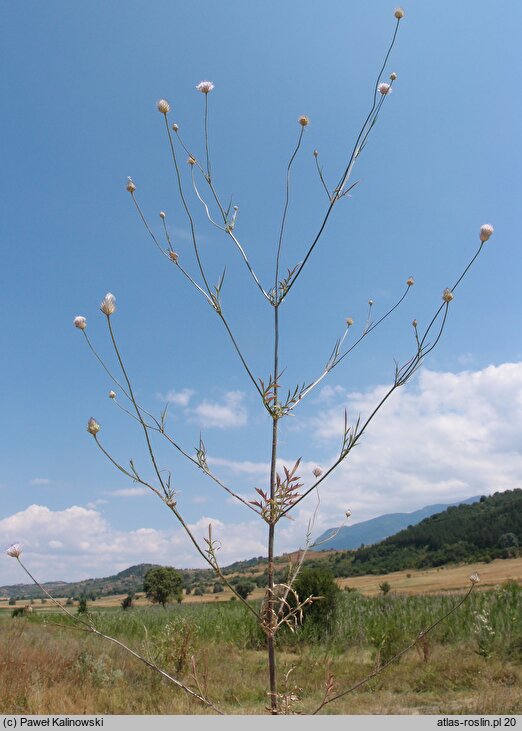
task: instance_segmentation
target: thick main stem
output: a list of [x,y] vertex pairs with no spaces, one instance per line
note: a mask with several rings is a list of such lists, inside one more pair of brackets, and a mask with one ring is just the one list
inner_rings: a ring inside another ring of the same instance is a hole
[[274,307],[274,373],[273,377],[274,389],[274,396],[272,421],[272,439],[270,485],[270,517],[268,539],[268,587],[267,610],[267,644],[269,675],[271,712],[274,716],[278,713],[277,692],[276,658],[275,649],[275,636],[277,620],[274,604],[274,550],[275,528],[275,517],[274,502],[276,486],[276,469],[278,434],[278,393],[277,388],[279,330],[278,303]]

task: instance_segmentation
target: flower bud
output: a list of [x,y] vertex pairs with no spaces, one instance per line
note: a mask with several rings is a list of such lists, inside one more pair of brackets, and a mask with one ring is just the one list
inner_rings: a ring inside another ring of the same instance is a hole
[[179,128],[178,124],[174,123],[172,126],[172,130],[176,133],[178,132]]
[[112,390],[108,392],[110,393],[108,394],[110,399],[115,399],[116,397],[116,393]]
[[12,545],[6,550],[6,554],[11,557],[17,558],[21,555],[22,551],[22,547],[21,544],[16,543]]
[[88,422],[87,427],[87,431],[94,436],[97,434],[100,429],[100,425],[97,423],[95,419],[91,417]]
[[348,518],[351,516],[352,512],[350,509],[347,509],[345,512],[345,517]]
[[394,12],[394,17],[399,20],[403,18],[405,14],[405,12],[402,7],[397,7]]
[[179,259],[179,255],[175,252],[171,250],[169,252],[169,256],[171,260],[175,263],[177,263]]
[[307,126],[309,123],[309,118],[305,116],[300,116],[298,120],[299,124],[303,127]]
[[474,584],[478,583],[480,580],[479,574],[476,572],[469,576],[469,580]]
[[322,474],[322,469],[318,467],[315,467],[313,470],[313,475],[317,478],[321,476]]
[[126,190],[131,193],[133,193],[136,189],[136,187],[131,178],[132,177],[128,177],[128,181],[126,186]]
[[187,160],[187,163],[191,166],[192,166],[196,163],[196,159],[192,156],[189,156]]
[[159,215],[161,219],[165,219],[166,215],[164,211],[160,211]]
[[413,285],[414,283],[414,279],[413,277],[409,277],[406,281],[407,286],[409,287]]
[[349,317],[347,318],[346,319],[346,323],[347,327],[348,327],[352,326],[354,322],[353,318]]
[[157,103],[156,105],[159,112],[165,115],[170,111],[170,105],[168,101],[164,99],[160,99]]
[[73,323],[76,328],[83,330],[85,329],[87,325],[87,321],[85,317],[81,316],[76,316],[74,319]]
[[416,319],[415,318],[412,322],[412,327],[416,329],[418,325],[418,323]]
[[100,309],[105,315],[109,316],[113,314],[116,309],[115,300],[115,296],[109,292],[105,296],[100,305]]
[[390,75],[390,79],[391,81],[395,81],[397,78],[397,74],[396,72],[392,72]]
[[493,226],[489,224],[486,224],[481,226],[480,233],[480,240],[483,242],[487,241],[490,237],[493,234],[494,230]]
[[451,302],[453,298],[453,294],[449,288],[446,288],[443,292],[442,299],[447,303]]

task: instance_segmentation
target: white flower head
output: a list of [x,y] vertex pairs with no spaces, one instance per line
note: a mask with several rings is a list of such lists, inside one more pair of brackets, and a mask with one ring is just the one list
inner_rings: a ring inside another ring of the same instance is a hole
[[303,115],[298,118],[298,121],[301,126],[304,127],[308,125],[310,121],[308,117]]
[[374,303],[375,302],[371,299],[368,300],[368,304],[371,308],[372,307]]
[[353,326],[354,322],[353,318],[349,317],[345,320],[347,327]]
[[214,85],[211,81],[207,80],[202,80],[204,81],[199,82],[195,88],[199,91],[205,94],[207,94],[214,89]]
[[116,393],[112,390],[108,392],[110,393],[108,394],[110,399],[115,399],[116,397]]
[[100,305],[100,309],[105,315],[109,316],[113,314],[116,310],[116,304],[115,306],[116,299],[114,295],[109,292],[105,296]]
[[170,105],[168,101],[164,99],[160,99],[156,104],[156,106],[159,112],[165,115],[170,111]]
[[316,466],[313,470],[313,475],[317,478],[321,476],[323,471],[322,470],[321,468],[317,467]]
[[172,130],[176,133],[177,133],[179,129],[179,125],[176,123],[175,122],[172,126]]
[[448,288],[446,288],[443,292],[442,299],[447,303],[451,302],[454,296],[453,295],[452,291]]
[[379,84],[377,88],[380,94],[384,96],[393,92],[390,84],[386,83],[382,82],[384,83]]
[[131,177],[128,177],[127,180],[126,190],[131,193],[133,193],[136,189],[136,187]]
[[476,572],[469,576],[469,580],[474,584],[478,583],[480,581],[480,577],[478,573]]
[[100,427],[99,423],[97,423],[95,419],[91,417],[88,422],[87,427],[87,431],[94,436],[98,433],[101,427]]
[[164,211],[160,211],[159,214],[159,215],[161,219],[165,219],[166,215]]
[[483,242],[487,241],[490,237],[493,234],[494,230],[493,226],[489,224],[485,224],[481,226],[480,231],[480,240]]
[[397,7],[394,12],[394,17],[399,20],[403,18],[405,14],[405,12],[403,8],[401,7]]
[[76,328],[83,330],[85,329],[87,325],[87,321],[85,317],[83,316],[76,316],[74,319],[73,323]]
[[22,552],[22,545],[18,543],[14,543],[16,544],[12,544],[6,551],[6,554],[11,557],[15,558],[19,558]]

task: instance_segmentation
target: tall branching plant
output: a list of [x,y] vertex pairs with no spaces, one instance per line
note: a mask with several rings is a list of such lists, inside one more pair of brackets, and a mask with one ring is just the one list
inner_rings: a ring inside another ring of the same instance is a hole
[[[298,117],[299,129],[296,143],[287,163],[284,202],[276,241],[273,280],[266,285],[255,272],[239,233],[239,208],[223,202],[216,185],[212,170],[209,135],[209,109],[214,83],[202,80],[195,88],[202,94],[204,106],[204,159],[200,162],[182,137],[178,125],[169,120],[170,104],[164,98],[157,102],[157,108],[163,119],[167,148],[174,169],[177,193],[189,227],[195,263],[195,273],[174,249],[165,212],[160,212],[161,234],[156,233],[140,205],[135,183],[129,178],[126,187],[138,215],[157,249],[213,311],[220,322],[264,410],[271,419],[270,474],[268,484],[249,499],[237,493],[210,469],[205,444],[201,438],[194,454],[182,446],[169,431],[165,410],[157,417],[138,401],[119,343],[114,322],[117,299],[109,292],[100,305],[119,368],[118,374],[112,372],[88,335],[86,318],[78,315],[73,323],[83,334],[88,346],[118,391],[109,394],[118,406],[136,422],[145,442],[154,479],[148,481],[133,460],[126,464],[114,456],[100,439],[100,426],[94,418],[89,419],[87,428],[100,452],[121,472],[134,482],[147,488],[162,500],[186,533],[196,552],[213,570],[218,578],[255,617],[266,638],[269,710],[274,715],[289,709],[289,703],[277,676],[276,636],[283,626],[295,629],[302,617],[304,608],[320,597],[296,595],[294,583],[302,563],[303,554],[285,584],[276,583],[274,557],[275,538],[282,519],[290,517],[295,508],[315,492],[350,454],[382,407],[395,392],[409,381],[440,341],[447,323],[454,293],[494,231],[488,223],[480,228],[478,249],[451,287],[444,289],[441,302],[424,329],[413,320],[413,347],[410,357],[404,363],[397,363],[390,385],[369,414],[359,416],[352,424],[346,414],[337,458],[324,470],[316,468],[310,485],[300,475],[300,460],[281,469],[278,461],[280,425],[302,402],[357,346],[386,321],[405,299],[414,283],[412,276],[406,279],[403,291],[389,310],[373,321],[371,299],[366,325],[352,343],[347,345],[354,323],[349,317],[321,371],[312,382],[288,388],[283,386],[283,370],[280,363],[281,306],[297,284],[321,239],[337,205],[347,197],[356,184],[351,182],[352,171],[366,146],[396,81],[397,73],[387,71],[388,61],[396,41],[404,10],[396,8],[393,34],[372,88],[370,105],[348,158],[342,164],[337,182],[332,186],[326,180],[316,150],[314,156],[317,173],[326,197],[324,211],[299,263],[283,273],[282,267],[293,164],[300,151],[310,120],[305,116]],[[268,567],[265,597],[260,609],[250,602],[224,574],[218,560],[219,541],[209,526],[207,535],[201,540],[190,528],[178,503],[170,473],[159,464],[154,441],[158,437],[164,440],[225,492],[266,523]],[[215,286],[211,286],[190,201],[191,194],[203,209],[209,224],[219,230],[235,247],[257,292],[264,300],[273,322],[269,379],[263,379],[253,372],[233,331],[226,313],[224,291],[225,271]],[[411,644],[351,688],[344,690],[335,689],[332,676],[327,679],[324,698],[314,712],[358,687],[424,638],[430,628],[424,628]],[[195,691],[174,679],[175,683],[215,711],[216,704],[204,697],[198,685]],[[84,630],[99,633],[90,620],[80,619]],[[452,612],[468,597],[479,577],[473,574],[469,592],[455,606]],[[181,159],[188,155],[188,172],[182,168]],[[306,546],[311,544],[311,528],[309,524]],[[18,547],[11,554],[20,560]]]

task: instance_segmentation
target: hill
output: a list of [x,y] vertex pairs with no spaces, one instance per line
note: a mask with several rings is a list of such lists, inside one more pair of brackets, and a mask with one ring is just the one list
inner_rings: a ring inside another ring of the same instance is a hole
[[[53,597],[75,597],[84,595],[90,598],[109,595],[143,591],[143,578],[147,570],[156,565],[145,563],[130,567],[112,576],[102,578],[88,579],[77,582],[68,582],[58,581],[41,584]],[[17,584],[13,585],[0,587],[0,596],[17,597],[30,599],[41,598],[45,596],[35,584]]]
[[412,525],[415,525],[431,515],[445,511],[449,506],[464,504],[471,504],[480,500],[480,495],[450,504],[436,504],[427,506],[410,513],[393,513],[384,515],[349,526],[328,529],[316,539],[315,546],[311,549],[316,551],[327,550],[351,550],[356,549],[363,545],[370,545],[381,541]]
[[[485,561],[516,556],[522,543],[522,489],[517,489],[480,498],[478,502],[468,502],[448,507],[378,543],[351,551],[310,552],[306,558],[307,566],[329,568],[336,577],[348,577],[441,566],[445,564]],[[109,577],[73,582],[49,582],[43,585],[53,596],[63,597],[84,595],[91,598],[143,591],[143,575],[155,564],[138,564]],[[266,586],[267,560],[263,556],[236,562],[223,569],[223,573],[233,582],[246,579],[261,587]],[[212,591],[216,578],[211,569],[181,569],[184,587],[192,589],[200,588],[206,593]],[[43,597],[41,590],[32,583],[0,587],[0,596],[29,599]],[[277,582],[286,582],[289,564],[297,562],[297,554],[285,554],[275,559]]]
[[522,539],[522,489],[517,489],[480,498],[479,502],[448,507],[445,511],[432,515],[416,525],[403,530],[375,545],[364,547],[352,552],[344,552],[328,557],[327,563],[336,576],[352,576],[383,573],[411,568],[436,567],[451,563],[482,561],[488,562],[497,558],[507,558],[518,555]]

